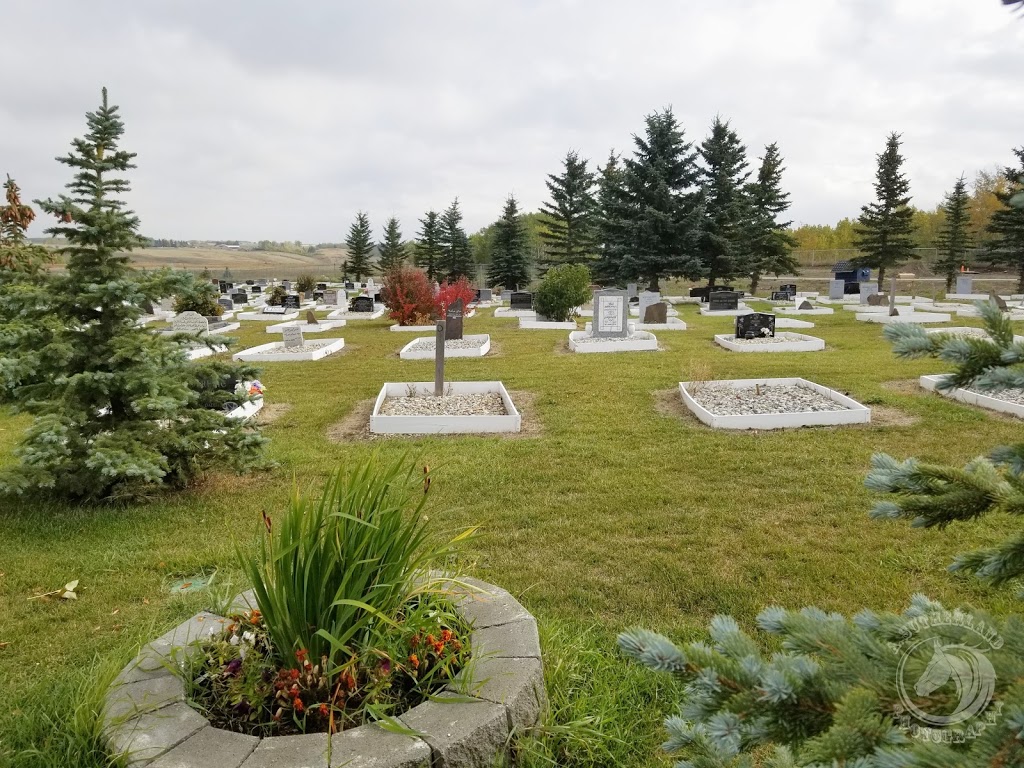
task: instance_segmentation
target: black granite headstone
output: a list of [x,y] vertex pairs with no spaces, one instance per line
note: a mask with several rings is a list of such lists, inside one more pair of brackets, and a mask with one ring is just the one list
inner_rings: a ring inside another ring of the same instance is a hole
[[289,294],[284,296],[281,305],[287,309],[299,310],[301,306],[301,301],[299,295]]
[[510,310],[533,310],[533,295],[529,292],[512,292],[510,299]]
[[463,327],[464,305],[463,299],[459,298],[447,308],[445,326],[445,340],[459,340],[463,338]]
[[360,313],[372,313],[374,308],[373,300],[367,296],[357,296],[352,299],[349,306],[349,311]]
[[771,301],[788,301],[794,299],[794,293],[783,290],[778,291],[773,291],[771,294]]
[[738,309],[739,297],[739,293],[732,291],[716,291],[709,294],[709,300],[708,302],[710,311],[726,311]]
[[231,301],[237,304],[244,304],[248,302],[248,295],[244,292],[235,292],[230,295]]
[[347,290],[353,290],[355,289],[355,285],[353,282],[349,281],[344,283],[344,288]]
[[775,315],[764,313],[750,313],[752,314],[741,315],[736,318],[735,329],[735,339],[751,339],[775,336]]
[[218,299],[218,304],[222,307],[227,310],[233,309],[233,303],[231,299],[222,297]]

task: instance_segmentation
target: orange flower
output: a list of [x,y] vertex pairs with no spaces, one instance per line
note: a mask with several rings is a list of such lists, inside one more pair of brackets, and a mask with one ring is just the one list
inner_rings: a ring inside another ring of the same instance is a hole
[[412,647],[418,646],[421,640],[420,634],[416,634],[411,638],[410,643]]
[[462,645],[458,640],[454,640],[456,641],[453,641],[452,645],[456,652],[461,651],[462,649]]
[[414,669],[418,669],[419,665],[419,657],[415,654],[411,654],[409,657],[409,661],[412,665]]
[[327,717],[329,713],[329,709],[327,704],[323,703],[319,705],[319,712],[322,717]]
[[438,655],[440,655],[444,652],[445,644],[442,642],[438,642],[433,645],[434,652]]
[[450,630],[446,629],[441,632],[441,638],[442,642],[449,642],[452,638],[452,633]]
[[292,669],[289,674],[292,680],[297,680],[300,675],[300,673],[298,669]]
[[356,681],[353,675],[349,670],[345,670],[342,675],[342,682],[346,689],[350,691],[356,687]]
[[304,649],[298,649],[295,654],[297,660],[301,662],[304,661],[308,653],[308,651]]
[[436,641],[436,640],[432,634],[428,634],[426,637],[426,641],[428,645],[434,645]]
[[304,709],[304,705],[300,698],[297,697],[293,699],[293,706],[297,713],[303,713]]

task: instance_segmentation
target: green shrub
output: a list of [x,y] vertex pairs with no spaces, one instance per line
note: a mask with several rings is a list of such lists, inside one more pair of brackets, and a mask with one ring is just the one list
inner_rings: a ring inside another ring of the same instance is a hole
[[314,275],[307,273],[298,276],[295,283],[295,289],[301,293],[311,293],[314,291],[316,283],[316,279]]
[[217,301],[218,295],[214,286],[208,281],[193,281],[187,290],[182,291],[175,297],[174,308],[176,313],[188,311],[196,312],[206,317],[221,316],[225,310]]
[[283,303],[284,297],[288,295],[288,291],[285,290],[283,286],[278,285],[272,287],[268,293],[266,299],[266,304],[272,306],[279,306]]
[[558,322],[568,321],[576,316],[575,310],[587,301],[590,282],[590,273],[585,265],[564,264],[553,268],[547,272],[535,294],[534,305],[539,316]]

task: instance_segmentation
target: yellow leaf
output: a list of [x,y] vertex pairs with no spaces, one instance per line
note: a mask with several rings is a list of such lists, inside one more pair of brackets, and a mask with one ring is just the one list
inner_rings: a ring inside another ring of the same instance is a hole
[[68,591],[74,591],[77,587],[80,581],[76,579],[68,583],[63,588]]

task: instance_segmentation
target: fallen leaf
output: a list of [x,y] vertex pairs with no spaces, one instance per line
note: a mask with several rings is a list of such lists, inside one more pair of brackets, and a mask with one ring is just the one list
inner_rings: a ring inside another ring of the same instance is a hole
[[119,609],[115,608],[112,612],[111,615],[115,615],[119,613]]
[[142,603],[145,605],[149,605],[150,603],[149,599],[147,598],[143,598]]
[[67,591],[72,592],[78,587],[79,581],[76,579],[66,584],[63,588]]
[[188,588],[192,586],[192,582],[185,582],[178,588],[181,590],[185,590]]
[[8,642],[0,642],[0,650],[7,648],[10,644],[9,640]]

